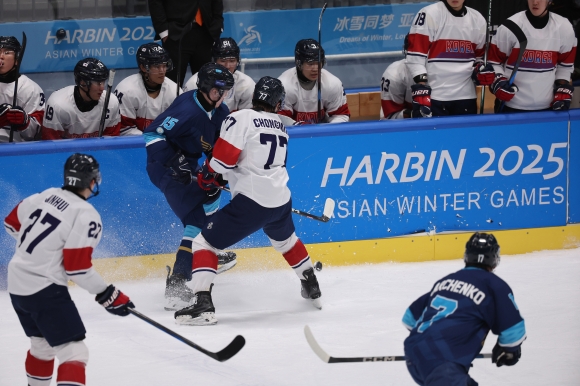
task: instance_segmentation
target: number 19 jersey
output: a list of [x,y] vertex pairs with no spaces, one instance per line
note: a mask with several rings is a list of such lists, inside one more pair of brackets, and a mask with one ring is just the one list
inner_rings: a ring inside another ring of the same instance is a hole
[[100,216],[91,204],[70,191],[59,188],[51,188],[28,197],[18,204],[5,219],[5,230],[17,240],[15,253],[8,266],[8,293],[24,296],[31,295],[53,284],[66,286],[69,279],[93,294],[100,293],[106,289],[106,284],[92,266],[92,252],[101,239],[102,224]]
[[245,109],[230,114],[222,124],[220,136],[214,147],[213,156],[210,165],[215,171],[222,174],[229,182],[233,198],[238,194],[242,194],[264,207],[275,208],[284,205],[290,200],[291,194],[287,184],[289,178],[286,168],[287,151],[289,138],[286,128],[277,114]]

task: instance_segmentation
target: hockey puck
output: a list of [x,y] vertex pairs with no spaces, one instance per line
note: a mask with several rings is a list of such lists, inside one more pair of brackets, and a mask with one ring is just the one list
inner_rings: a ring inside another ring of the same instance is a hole
[[314,267],[317,271],[321,271],[323,266],[321,262],[319,261],[317,261],[314,265]]

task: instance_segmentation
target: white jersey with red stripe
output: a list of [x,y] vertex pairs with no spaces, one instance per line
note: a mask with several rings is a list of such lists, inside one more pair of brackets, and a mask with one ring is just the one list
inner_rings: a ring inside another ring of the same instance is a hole
[[465,7],[467,12],[461,17],[452,15],[443,1],[425,7],[420,10],[414,20],[409,33],[409,45],[406,62],[412,77],[426,73],[428,77],[428,82],[432,90],[431,99],[446,101],[472,99],[476,98],[476,91],[475,86],[471,78],[474,61],[483,57],[485,45],[486,27],[486,21],[479,12],[469,7]]
[[287,184],[289,178],[286,167],[286,162],[289,137],[286,128],[277,114],[245,109],[231,114],[223,121],[219,138],[215,144],[210,165],[215,171],[222,174],[229,183],[233,198],[238,194],[242,194],[264,207],[275,208],[284,205],[290,200],[291,194]]
[[[530,23],[524,10],[508,18],[522,29],[527,39],[527,45],[514,81],[519,90],[510,102],[506,102],[506,106],[517,109],[526,110],[537,110],[549,108],[554,96],[553,91],[553,86],[556,79],[561,79],[569,81],[574,67],[577,42],[573,28],[569,21],[563,17],[552,12],[549,13],[549,21],[543,29],[535,29]],[[502,74],[509,79],[519,54],[520,48],[518,40],[510,30],[501,24],[492,40],[488,56],[488,60],[493,66],[496,73]]]
[[106,284],[92,266],[92,251],[98,244],[102,235],[102,223],[100,215],[92,205],[76,194],[61,188],[50,188],[40,193],[30,196],[19,203],[5,219],[5,228],[17,241],[15,253],[8,266],[8,291],[12,294],[25,296],[34,294],[52,284],[66,286],[69,279],[93,294],[102,293],[106,288]]
[[[96,106],[88,112],[81,112],[76,105],[74,97],[74,86],[68,86],[54,92],[48,100],[42,128],[42,140],[98,137],[100,121],[106,96],[106,92],[103,92]],[[120,120],[119,103],[116,97],[112,96],[109,101],[103,134],[105,136],[118,136],[120,128]]]
[[403,112],[406,109],[412,109],[412,96],[411,86],[414,82],[407,67],[404,59],[390,64],[383,74],[381,81],[381,104],[380,119],[403,119]]
[[[304,89],[300,84],[296,68],[291,68],[282,73],[278,78],[283,84],[286,93],[284,103],[284,105],[279,112],[279,114],[288,116],[298,122],[309,124],[318,122],[318,91],[317,80],[314,84],[314,87],[310,90]],[[350,118],[350,113],[341,80],[326,70],[322,68],[321,77],[321,109],[324,114],[326,122],[333,123],[348,122]]]
[[118,99],[120,107],[121,122],[120,129],[120,135],[141,135],[143,131],[155,118],[169,107],[177,95],[177,84],[169,78],[165,78],[157,97],[153,98],[148,94],[141,74],[134,74],[122,80],[117,86],[114,92]]
[[[255,84],[254,80],[247,75],[239,71],[235,71],[233,75],[234,77],[234,88],[229,92],[228,96],[224,100],[224,102],[228,107],[231,113],[239,110],[251,108],[252,106],[252,101]],[[198,74],[196,73],[187,81],[184,87],[184,92],[197,89],[197,84]]]
[[[40,131],[44,114],[45,96],[40,86],[25,75],[20,75],[18,82],[18,88],[16,105],[22,107],[29,116],[29,126],[23,131],[13,130],[13,142],[21,142],[34,140],[37,135]],[[9,83],[0,83],[0,104],[4,103],[13,104],[14,88],[14,82]],[[0,143],[9,141],[10,126],[0,127]]]

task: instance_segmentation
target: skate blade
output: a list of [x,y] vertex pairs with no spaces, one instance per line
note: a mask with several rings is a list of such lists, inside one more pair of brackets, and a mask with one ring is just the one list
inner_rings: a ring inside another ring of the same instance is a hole
[[164,309],[167,311],[177,311],[185,308],[190,306],[194,304],[194,299],[193,299],[189,302],[183,301],[181,298],[177,297],[166,297],[165,300],[165,304]]
[[178,316],[175,318],[176,324],[183,325],[192,325],[196,326],[213,325],[217,324],[218,320],[215,316],[215,313],[201,313],[199,317],[193,318],[191,316],[185,315]]
[[234,260],[222,265],[218,267],[217,272],[217,274],[220,274],[231,269],[237,264],[237,260]]
[[322,308],[322,306],[321,299],[319,298],[315,299],[312,299],[312,303],[316,308],[321,310]]

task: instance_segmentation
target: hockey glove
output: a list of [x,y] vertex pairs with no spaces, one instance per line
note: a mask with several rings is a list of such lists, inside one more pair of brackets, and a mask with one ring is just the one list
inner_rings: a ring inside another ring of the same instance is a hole
[[504,365],[508,366],[512,366],[516,364],[519,360],[521,356],[521,345],[514,347],[502,347],[497,342],[492,351],[492,363],[496,363],[496,367],[500,367]]
[[412,94],[412,117],[416,118],[425,117],[432,117],[431,106],[431,101],[430,97],[431,93],[431,87],[423,84],[414,84],[411,86]]
[[2,103],[1,105],[0,103],[0,127],[3,127],[9,125],[10,123],[7,116],[8,112],[12,107],[11,105],[6,103]]
[[500,74],[498,74],[490,87],[492,93],[501,101],[507,102],[510,101],[518,90],[518,88],[514,83],[510,86],[507,78]]
[[213,170],[209,164],[209,159],[206,159],[202,166],[201,170],[198,172],[197,179],[198,184],[200,188],[206,191],[212,191],[217,188],[225,186],[229,181],[224,180],[221,174],[217,173]]
[[193,181],[193,177],[192,170],[185,156],[178,152],[171,158],[169,160],[165,166],[170,168],[172,172],[172,178],[182,184],[187,185]]
[[574,89],[572,85],[568,84],[564,84],[554,83],[554,98],[551,104],[551,108],[556,111],[565,110],[569,110],[571,102],[573,95],[573,91]]
[[17,106],[12,106],[7,112],[6,114],[9,124],[14,125],[16,129],[20,131],[24,130],[28,127],[29,121],[29,116],[21,107]]
[[472,79],[476,85],[486,86],[490,86],[494,82],[495,78],[495,72],[492,65],[488,63],[487,65],[482,62],[476,62],[474,65],[472,75]]
[[135,308],[134,304],[130,300],[126,295],[112,285],[112,284],[107,287],[105,291],[101,293],[96,295],[95,300],[105,308],[109,312],[116,315],[121,316],[127,316],[129,313],[126,307]]

